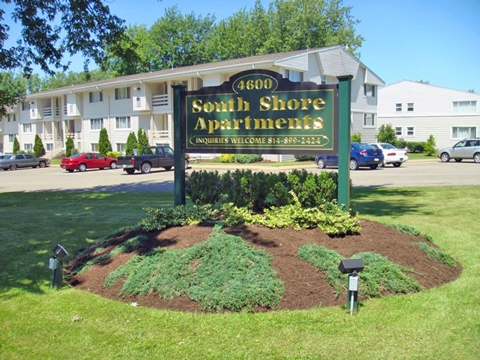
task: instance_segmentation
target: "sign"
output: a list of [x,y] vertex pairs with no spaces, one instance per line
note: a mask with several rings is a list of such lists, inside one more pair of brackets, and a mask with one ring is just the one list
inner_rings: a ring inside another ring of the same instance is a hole
[[318,85],[312,82],[293,82],[282,78],[281,74],[266,70],[249,70],[234,75],[228,81],[217,87],[205,87],[197,91],[186,91],[182,103],[184,107],[185,151],[193,153],[270,153],[303,154],[336,153],[338,145],[338,108],[337,104],[338,90],[336,85]]

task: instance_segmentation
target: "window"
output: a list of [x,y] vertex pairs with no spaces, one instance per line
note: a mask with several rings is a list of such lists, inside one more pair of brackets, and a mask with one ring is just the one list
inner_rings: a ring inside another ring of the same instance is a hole
[[29,151],[33,151],[33,144],[31,143],[25,143],[24,146],[24,151],[29,152]]
[[414,103],[407,103],[407,111],[411,112],[414,111]]
[[414,127],[407,127],[406,130],[406,136],[415,136],[415,134]]
[[477,128],[475,127],[452,127],[452,139],[462,139],[471,137],[473,138],[477,137]]
[[89,102],[92,103],[99,102],[103,102],[103,93],[99,91],[94,91],[96,92],[90,92],[89,95]]
[[52,143],[46,143],[46,151],[53,151],[54,149],[54,144]]
[[375,88],[377,88],[373,85],[368,84],[364,84],[364,95],[368,97],[375,97]]
[[126,143],[117,143],[116,146],[116,151],[119,152],[125,153],[126,149]]
[[456,113],[469,113],[476,112],[477,105],[477,101],[460,101],[456,102],[453,102],[453,112]]
[[130,129],[131,127],[131,121],[129,116],[127,117],[116,117],[116,129]]
[[130,89],[129,87],[125,87],[123,88],[116,88],[115,91],[115,100],[119,100],[128,99],[130,98]]
[[97,143],[91,143],[91,151],[96,152],[100,151],[99,150],[99,144]]
[[93,130],[101,130],[103,127],[103,119],[101,118],[99,119],[91,119],[90,122],[90,129]]
[[401,127],[395,127],[395,130],[396,136],[400,137],[403,136],[403,128]]
[[9,139],[9,143],[13,143],[15,138],[15,134],[10,134],[8,135]]
[[8,114],[7,116],[8,122],[12,121],[15,122],[16,120],[16,114]]
[[30,102],[22,102],[22,111],[29,111],[30,109]]
[[23,124],[23,133],[31,133],[32,131],[32,124]]
[[375,127],[375,114],[369,113],[365,113],[364,116],[364,124],[363,124],[365,128],[368,128]]
[[402,103],[396,103],[396,110],[397,112],[401,112],[402,110]]
[[286,70],[286,77],[291,81],[295,82],[299,82],[303,81],[303,73],[301,72],[290,70]]

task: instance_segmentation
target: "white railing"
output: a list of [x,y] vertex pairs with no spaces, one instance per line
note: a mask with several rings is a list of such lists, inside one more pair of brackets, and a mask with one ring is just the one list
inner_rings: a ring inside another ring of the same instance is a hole
[[168,130],[153,130],[152,132],[152,136],[154,139],[163,138],[167,138],[169,137],[169,133]]
[[155,106],[168,106],[169,104],[168,99],[168,95],[166,94],[162,95],[153,95],[152,98],[152,105]]
[[53,134],[43,134],[43,139],[46,140],[53,140]]
[[43,115],[44,117],[48,117],[52,116],[52,107],[45,107],[43,110]]

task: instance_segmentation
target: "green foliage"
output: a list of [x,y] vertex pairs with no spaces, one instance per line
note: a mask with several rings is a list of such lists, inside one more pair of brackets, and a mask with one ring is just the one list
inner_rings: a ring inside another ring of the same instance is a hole
[[248,246],[240,237],[226,234],[220,227],[216,226],[207,240],[192,247],[180,250],[167,250],[159,249],[143,256],[135,256],[126,264],[118,268],[108,276],[104,286],[108,287],[125,277],[125,281],[121,291],[122,295],[135,294],[146,294],[154,290],[167,299],[176,296],[186,296],[200,303],[203,309],[213,311],[250,311],[258,306],[269,308],[276,308],[279,303],[285,287],[282,282],[276,278],[276,274],[270,267],[271,258],[266,252],[256,250]]
[[291,203],[292,198],[288,193],[293,190],[303,207],[313,207],[337,200],[338,173],[332,172],[322,172],[318,174],[313,174],[305,170],[294,170],[289,173],[274,173],[254,172],[249,170],[228,171],[220,176],[218,172],[194,171],[188,176],[186,190],[193,203],[199,205],[203,204],[232,203],[238,207],[247,207],[254,211],[261,212],[266,208],[273,206],[282,206]]
[[392,294],[403,293],[408,293],[421,291],[420,285],[414,280],[406,274],[409,270],[397,264],[391,262],[386,258],[376,253],[362,252],[352,256],[352,258],[362,258],[365,267],[361,274],[361,279],[359,289],[363,296],[370,298],[379,297],[383,295],[387,292]]
[[72,137],[68,137],[66,141],[66,154],[65,152],[66,157],[73,155],[74,145],[74,141]]
[[327,283],[335,289],[335,294],[338,296],[344,287],[345,281],[343,276],[338,269],[338,265],[343,258],[342,256],[333,250],[331,250],[319,245],[309,243],[300,247],[298,253],[299,257],[315,266],[316,268],[324,273]]
[[405,148],[407,149],[409,153],[424,153],[426,142],[412,142],[410,141],[398,140],[395,146],[399,148]]
[[106,128],[102,128],[100,131],[99,136],[99,152],[102,154],[106,154],[111,151],[112,151],[112,147],[108,137],[107,129]]
[[271,228],[282,228],[291,227],[297,230],[304,228],[315,228],[317,227],[330,236],[339,236],[357,233],[361,230],[357,218],[342,210],[335,204],[324,204],[314,208],[303,208],[297,201],[296,203],[279,207],[271,207],[262,214],[251,213],[246,207],[237,207],[230,203],[222,205],[223,222],[228,226],[239,224],[259,224]]
[[435,156],[437,152],[436,143],[435,139],[433,135],[430,135],[424,147],[424,151],[426,155],[431,156]]
[[451,256],[441,249],[437,248],[434,247],[424,242],[420,242],[416,243],[412,243],[412,245],[417,247],[421,250],[429,257],[433,259],[441,261],[441,262],[450,267],[455,267],[456,265],[456,260]]
[[143,25],[130,26],[125,33],[125,38],[108,47],[109,57],[103,62],[103,68],[120,75],[153,71],[257,55],[343,44],[348,46],[349,51],[353,54],[362,46],[363,38],[354,32],[358,22],[350,13],[350,7],[343,6],[341,1],[326,2],[313,0],[282,0],[272,2],[267,11],[260,2],[256,2],[252,10],[243,8],[229,17],[216,23],[214,16],[208,15],[204,17],[193,14],[183,15],[176,6],[166,9],[164,16],[158,20],[149,28]]
[[236,158],[236,155],[234,154],[221,154],[220,157],[220,162],[223,163],[234,163]]
[[262,156],[258,154],[236,154],[235,156],[235,160],[237,163],[246,164],[252,163],[259,162],[262,160]]
[[143,149],[149,146],[148,139],[147,135],[145,130],[139,128],[137,134],[138,145],[137,146],[138,149]]
[[146,231],[152,231],[165,229],[166,227],[173,226],[178,226],[199,224],[214,219],[217,212],[216,210],[212,209],[212,205],[209,204],[201,206],[185,206],[181,205],[170,208],[158,208],[148,207],[144,208],[148,216],[140,221],[140,226]]
[[138,142],[134,132],[130,132],[130,133],[127,139],[125,154],[126,156],[130,156],[134,154],[134,150],[137,149],[138,149]]
[[382,124],[378,130],[377,138],[378,142],[384,142],[389,143],[395,146],[396,146],[396,140],[397,142],[396,134],[395,130],[391,124]]
[[45,155],[46,153],[43,143],[39,135],[37,133],[35,137],[34,148],[34,156],[37,157],[41,157]]
[[[27,92],[27,80],[22,76],[9,71],[10,72],[0,72],[0,117],[7,115],[7,109],[14,106],[14,105],[23,100]],[[1,51],[0,49],[0,61],[1,59]]]
[[105,154],[108,157],[115,158],[119,158],[117,157],[122,156],[122,152],[116,151],[110,151]]
[[296,161],[304,162],[302,161],[314,161],[315,159],[315,155],[299,154],[294,155]]
[[384,225],[390,226],[394,228],[399,232],[413,235],[417,236],[421,236],[421,232],[418,230],[410,226],[401,224],[386,224]]
[[361,134],[362,133],[359,132],[351,134],[351,136],[350,141],[353,142],[361,142]]
[[18,140],[16,136],[14,137],[13,148],[13,154],[16,154],[20,152],[20,145]]

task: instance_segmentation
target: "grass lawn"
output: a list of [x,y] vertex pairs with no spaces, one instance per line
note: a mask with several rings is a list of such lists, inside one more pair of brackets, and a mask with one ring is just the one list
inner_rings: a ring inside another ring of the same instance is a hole
[[144,214],[143,206],[164,206],[173,203],[173,194],[149,193],[128,194],[74,193],[0,193],[0,214],[3,226],[0,236],[0,326],[0,359],[279,359],[475,359],[480,355],[480,293],[478,283],[480,276],[478,226],[480,187],[452,187],[447,188],[410,188],[354,189],[351,197],[353,206],[362,217],[381,222],[409,225],[432,237],[434,242],[462,263],[464,271],[458,280],[445,286],[416,294],[378,299],[362,303],[358,313],[353,316],[341,307],[318,308],[305,311],[285,311],[249,314],[191,314],[137,307],[109,300],[64,286],[61,290],[50,289],[51,273],[47,262],[56,243],[61,243],[70,253],[69,258],[92,242],[109,235],[122,228],[135,226]]

